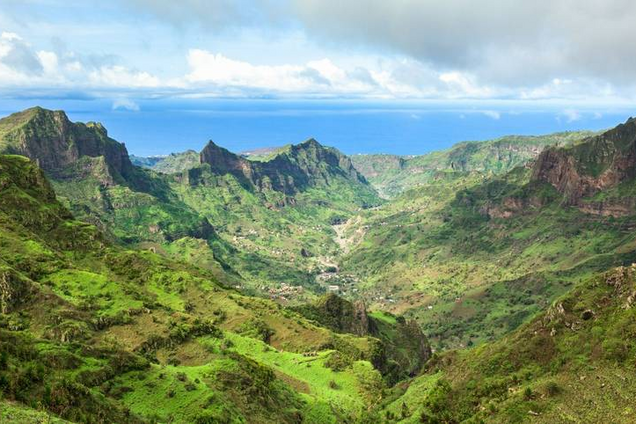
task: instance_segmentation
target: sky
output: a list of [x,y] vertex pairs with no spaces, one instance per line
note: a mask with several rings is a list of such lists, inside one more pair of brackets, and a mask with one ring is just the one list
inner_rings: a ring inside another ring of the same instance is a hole
[[410,109],[415,102],[441,110],[453,109],[458,117],[467,110],[493,120],[529,109],[550,112],[552,123],[577,122],[613,115],[618,120],[628,116],[636,101],[636,57],[629,46],[636,37],[636,2],[629,0],[535,0],[531,2],[500,0],[183,0],[0,0],[0,112],[13,111],[30,104],[42,104],[86,114],[119,111],[142,116],[144,111],[160,109],[211,109],[229,100],[277,100],[281,110],[301,100],[331,102],[339,105],[355,102],[358,109],[380,102],[387,108]]

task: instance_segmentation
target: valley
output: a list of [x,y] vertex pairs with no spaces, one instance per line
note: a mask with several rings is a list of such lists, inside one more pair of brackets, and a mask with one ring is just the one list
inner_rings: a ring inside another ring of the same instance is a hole
[[635,339],[636,272],[636,119],[604,132],[565,132],[539,136],[510,136],[488,141],[460,143],[449,149],[420,156],[366,155],[348,156],[311,138],[302,143],[235,154],[209,140],[202,149],[149,158],[129,155],[125,145],[111,138],[103,124],[71,122],[64,112],[35,107],[0,120],[0,417],[50,414],[61,422],[287,422],[291,423],[382,422],[596,422],[608,411],[597,399],[613,403],[612,423],[636,420],[632,407]]

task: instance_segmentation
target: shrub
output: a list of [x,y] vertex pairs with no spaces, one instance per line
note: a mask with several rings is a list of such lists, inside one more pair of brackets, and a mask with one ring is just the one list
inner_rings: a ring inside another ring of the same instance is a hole
[[352,365],[353,361],[351,358],[337,351],[331,353],[325,362],[325,366],[337,372],[342,371]]
[[257,339],[269,344],[271,340],[271,338],[276,332],[266,323],[262,320],[257,318],[253,318],[245,322],[239,329],[239,333],[243,335]]
[[531,388],[530,387],[526,387],[523,393],[523,396],[525,400],[529,400],[533,399],[533,392]]
[[558,395],[561,391],[560,387],[557,383],[553,381],[549,381],[546,385],[546,393],[550,396],[554,396]]

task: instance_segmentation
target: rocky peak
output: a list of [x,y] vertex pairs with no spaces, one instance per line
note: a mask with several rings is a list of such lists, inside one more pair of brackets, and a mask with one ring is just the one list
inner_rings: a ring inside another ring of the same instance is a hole
[[253,166],[251,162],[217,145],[212,140],[211,139],[201,152],[200,155],[200,160],[202,164],[209,164],[213,171],[221,174],[228,173],[248,177],[253,173]]
[[333,178],[345,178],[354,183],[368,185],[363,176],[356,171],[350,159],[335,149],[323,146],[312,138],[297,145],[292,145],[280,151],[270,159],[265,161],[253,161],[228,151],[210,141],[200,154],[200,160],[202,164],[208,164],[213,172],[220,174],[232,174],[244,182],[252,185],[259,189],[270,189],[283,192],[291,195],[302,190],[308,186],[320,184],[329,184]]
[[630,118],[626,123],[595,137],[591,137],[582,142],[571,147],[563,148],[549,148],[542,152],[537,160],[533,169],[532,181],[548,182],[564,195],[565,204],[578,205],[581,199],[592,195],[604,189],[614,187],[620,183],[636,177],[636,122],[635,118]]
[[48,173],[54,176],[63,174],[71,167],[91,168],[91,161],[78,165],[79,161],[84,158],[104,158],[109,175],[105,180],[127,179],[132,174],[133,168],[124,145],[108,137],[105,127],[101,123],[90,122],[86,124],[71,122],[63,111],[53,111],[37,107],[13,114],[0,120],[0,153],[25,155],[35,162]]

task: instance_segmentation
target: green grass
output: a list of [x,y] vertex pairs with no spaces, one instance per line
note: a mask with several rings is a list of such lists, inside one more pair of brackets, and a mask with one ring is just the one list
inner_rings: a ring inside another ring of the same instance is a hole
[[[367,339],[337,334],[267,300],[247,297],[222,287],[210,271],[167,259],[149,251],[138,251],[111,244],[92,226],[75,221],[57,201],[41,173],[23,158],[1,156],[0,161],[0,193],[6,201],[0,205],[0,297],[3,312],[0,316],[0,395],[34,409],[43,408],[70,421],[145,422],[174,418],[173,422],[297,422],[300,417],[307,417],[307,422],[337,422],[362,416],[385,387],[380,374],[368,362],[356,361],[338,373],[325,365],[328,356],[335,354],[333,348],[362,355],[371,347]],[[270,328],[271,346],[245,335],[246,323],[262,321]],[[207,348],[196,341],[198,338],[225,333],[222,339],[207,338]],[[301,352],[322,350],[318,357],[304,357]],[[193,253],[197,247],[191,240],[183,245]],[[26,198],[31,206],[26,215],[21,207]],[[307,393],[295,389],[308,385]],[[324,352],[329,343],[338,344]],[[226,342],[235,346],[221,347]]]
[[144,303],[138,300],[131,300],[119,283],[108,279],[106,276],[86,271],[76,270],[62,270],[49,276],[42,282],[52,287],[55,292],[62,298],[76,305],[89,304],[93,307],[98,308],[101,314],[106,315],[115,315],[120,312],[142,307]]
[[[335,372],[325,366],[325,362],[334,351],[332,350],[318,352],[316,356],[307,357],[300,353],[280,351],[260,341],[234,334],[226,334],[226,338],[232,342],[234,350],[276,370],[286,376],[291,377],[298,387],[306,387],[307,394],[314,402],[324,402],[339,411],[357,415],[365,408],[364,390],[361,384],[361,379],[369,374],[372,378],[381,379],[380,373],[376,372],[368,361],[356,361],[352,367],[340,372]],[[217,350],[224,340],[208,340],[203,343],[214,346]],[[331,382],[335,383],[335,388],[330,387]],[[377,396],[377,393],[371,393],[370,396]]]
[[634,267],[616,269],[603,275],[592,277],[577,285],[572,292],[559,298],[551,307],[514,333],[496,342],[472,349],[445,353],[433,360],[427,373],[406,384],[399,385],[387,400],[382,409],[384,414],[401,417],[402,403],[406,405],[405,422],[417,422],[422,416],[454,422],[466,420],[492,422],[608,422],[625,423],[632,422],[636,418],[633,402],[635,393],[633,356],[636,351],[636,345],[632,336],[636,330],[632,295],[636,287],[636,276]]
[[44,411],[38,411],[19,404],[0,400],[0,423],[11,423],[34,424],[38,423],[63,424],[69,423],[69,421],[60,419]]

